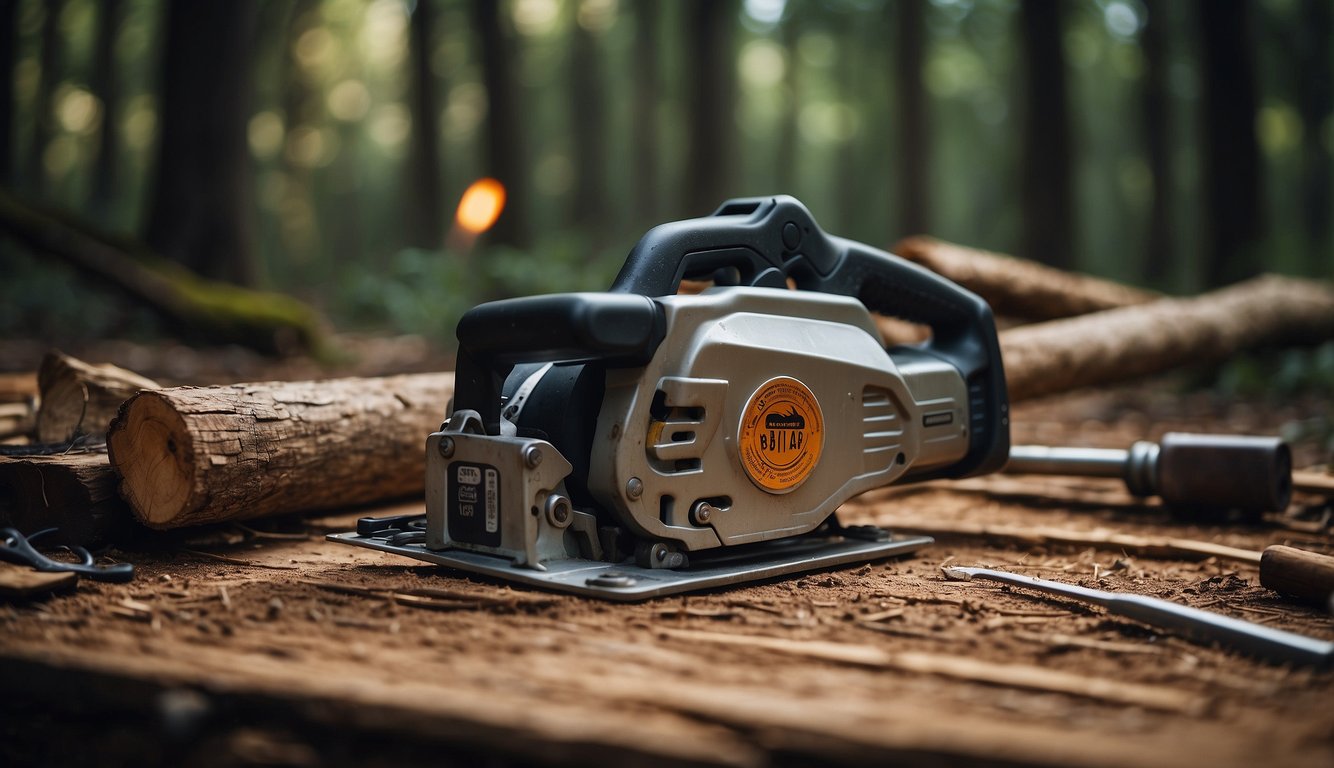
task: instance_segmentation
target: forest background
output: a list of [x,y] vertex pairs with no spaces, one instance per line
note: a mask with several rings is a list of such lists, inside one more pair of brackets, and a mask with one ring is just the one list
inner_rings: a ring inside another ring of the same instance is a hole
[[[706,214],[728,197],[778,193],[797,195],[827,231],[884,247],[917,232],[1173,292],[1193,292],[1265,271],[1334,277],[1334,5],[1326,0],[680,0],[268,0],[0,0],[0,186],[13,198],[105,232],[121,233],[207,277],[289,294],[317,306],[340,330],[420,334],[448,345],[457,316],[480,299],[554,291],[604,289],[638,236],[655,223]],[[97,337],[152,337],[163,330],[156,316],[51,258],[0,238],[0,335],[63,343]],[[507,201],[489,230],[455,215],[464,190],[482,177],[500,180]]]

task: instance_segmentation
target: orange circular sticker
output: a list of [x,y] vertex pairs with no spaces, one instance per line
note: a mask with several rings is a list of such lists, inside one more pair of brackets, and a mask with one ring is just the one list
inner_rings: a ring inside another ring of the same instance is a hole
[[798,380],[786,376],[767,381],[749,399],[742,418],[738,441],[742,466],[752,482],[767,492],[781,494],[794,490],[806,480],[818,463],[822,450],[824,437],[823,416],[817,400],[809,388]]

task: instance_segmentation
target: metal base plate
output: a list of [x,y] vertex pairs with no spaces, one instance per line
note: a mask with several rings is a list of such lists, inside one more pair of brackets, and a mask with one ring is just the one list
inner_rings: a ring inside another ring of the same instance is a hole
[[514,566],[507,558],[461,550],[433,551],[418,543],[392,544],[385,538],[362,536],[355,531],[328,535],[328,540],[402,555],[435,564],[509,581],[558,591],[624,602],[636,601],[672,594],[745,584],[753,581],[910,554],[934,542],[930,537],[917,536],[891,537],[878,542],[820,533],[746,546],[743,550],[691,555],[691,565],[682,569],[648,569],[628,563],[615,564],[581,559],[572,559],[547,562],[544,571]]

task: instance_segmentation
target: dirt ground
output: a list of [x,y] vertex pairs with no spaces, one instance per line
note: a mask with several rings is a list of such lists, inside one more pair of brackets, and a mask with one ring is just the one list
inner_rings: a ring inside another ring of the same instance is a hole
[[[143,535],[111,556],[138,565],[138,578],[125,586],[82,582],[76,592],[33,603],[0,605],[0,759],[4,764],[397,765],[788,765],[881,763],[1112,766],[1334,765],[1334,673],[1262,663],[1075,603],[987,583],[946,582],[939,566],[980,564],[1080,584],[1156,596],[1334,641],[1334,620],[1324,608],[1293,603],[1260,587],[1255,566],[1223,559],[1165,559],[1085,546],[1031,546],[971,535],[944,537],[915,556],[734,589],[620,605],[508,586],[324,540],[322,535],[351,528],[361,510],[317,517],[276,519],[182,534]],[[1117,482],[1002,477],[871,493],[839,512],[845,522],[921,528],[958,522],[1194,539],[1254,550],[1279,542],[1330,553],[1334,542],[1318,500],[1301,497],[1289,514],[1254,523],[1188,519],[1128,497]],[[1014,412],[1014,441],[1126,447],[1134,439],[1182,428],[1270,433],[1329,407],[1319,400],[1276,406],[1176,394],[1159,384],[1027,403]],[[1312,445],[1298,445],[1299,466],[1324,460]]]

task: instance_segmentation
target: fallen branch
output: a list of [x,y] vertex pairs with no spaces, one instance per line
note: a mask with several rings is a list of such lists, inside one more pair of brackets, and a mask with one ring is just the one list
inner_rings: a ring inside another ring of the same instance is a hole
[[1219,362],[1239,352],[1267,346],[1319,343],[1334,338],[1334,288],[1325,282],[1273,276],[1264,276],[1188,299],[1168,299],[1061,320],[1013,328],[1002,333],[1000,339],[1011,401],[1096,385],[1107,384],[1170,370],[1178,366]]
[[1000,664],[962,655],[919,652],[891,653],[878,646],[822,641],[799,641],[784,638],[684,630],[662,629],[658,632],[667,637],[692,643],[709,643],[759,649],[811,659],[937,676],[996,686],[1056,693],[1156,710],[1197,715],[1208,710],[1209,700],[1188,691],[1159,685],[1140,684],[1020,664]]
[[957,245],[923,236],[914,236],[901,241],[891,249],[895,254],[919,264],[973,291],[986,300],[999,315],[1032,320],[1050,320],[1150,302],[1158,298],[1159,294],[1103,279],[1056,269],[1026,260]]
[[424,446],[426,435],[440,427],[453,387],[453,374],[419,374],[384,378],[344,379],[316,382],[276,382],[203,388],[183,387],[142,392],[124,403],[107,436],[111,462],[123,479],[119,489],[140,521],[157,529],[216,522],[243,520],[274,514],[340,508],[423,493],[424,485]]
[[155,389],[160,386],[157,382],[111,364],[92,365],[54,350],[45,356],[39,369],[40,405],[36,423],[36,438],[39,443],[59,443],[69,441],[77,435],[85,435],[98,439],[103,437],[111,420],[123,402],[141,389]]
[[286,295],[258,291],[202,278],[185,268],[151,253],[144,245],[126,237],[118,239],[95,233],[66,213],[38,210],[0,189],[0,232],[33,251],[62,260],[99,287],[110,287],[165,319],[165,330],[187,338],[201,338],[212,342],[241,344],[268,353],[303,351],[326,355],[325,322],[312,308]]

